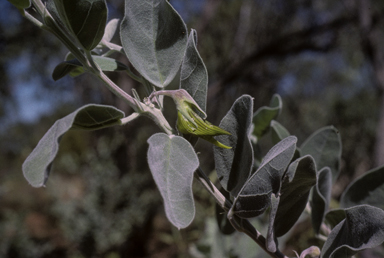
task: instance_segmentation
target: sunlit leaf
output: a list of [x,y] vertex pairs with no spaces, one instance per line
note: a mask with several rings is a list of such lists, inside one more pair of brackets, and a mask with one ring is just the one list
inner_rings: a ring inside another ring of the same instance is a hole
[[195,208],[192,191],[193,174],[199,165],[199,161],[193,147],[183,137],[172,135],[167,135],[163,133],[157,133],[148,139],[149,146],[148,153],[148,163],[154,179],[163,198],[167,218],[176,228],[185,228],[191,223],[195,215]]
[[60,139],[68,130],[73,129],[94,130],[120,124],[120,119],[124,117],[124,113],[116,108],[109,106],[91,104],[82,107],[67,116],[56,121],[52,127],[48,131],[39,142],[32,152],[24,162],[22,167],[24,176],[31,185],[35,187],[39,187],[44,186],[48,179],[52,164],[53,161],[58,152]]
[[118,28],[119,20],[120,19],[111,19],[107,24],[105,28],[104,37],[103,35],[103,40],[110,42],[115,34]]
[[186,26],[180,16],[166,0],[142,0],[138,1],[130,0],[125,0],[125,15],[121,23],[120,34],[122,45],[128,58],[137,71],[147,80],[156,86],[161,87],[167,86],[173,79],[179,70],[183,58],[187,43],[187,31]]

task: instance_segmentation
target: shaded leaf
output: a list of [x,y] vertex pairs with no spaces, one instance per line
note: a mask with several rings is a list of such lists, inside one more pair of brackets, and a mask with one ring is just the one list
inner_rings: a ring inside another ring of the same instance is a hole
[[120,124],[120,119],[124,117],[124,113],[116,108],[109,106],[91,104],[82,107],[67,116],[56,121],[52,127],[48,131],[39,142],[32,152],[24,162],[22,168],[24,176],[33,187],[39,187],[44,186],[48,178],[53,160],[57,154],[59,147],[59,142],[62,135],[71,129],[77,129],[94,130]]
[[230,192],[233,196],[237,196],[239,191],[250,175],[253,163],[253,150],[249,136],[251,132],[253,105],[253,98],[248,95],[244,95],[237,99],[221,122],[219,126],[230,133],[232,135],[226,136],[218,136],[217,140],[228,146],[232,146],[232,149],[226,149],[214,147],[214,155],[216,171],[221,184],[226,191]]
[[328,225],[332,228],[333,228],[338,224],[345,219],[346,216],[345,213],[344,209],[333,209],[326,213],[325,218],[326,221]]
[[258,109],[255,113],[253,119],[253,124],[255,125],[253,133],[257,138],[259,138],[265,134],[268,130],[270,126],[271,121],[277,118],[281,111],[282,107],[282,102],[281,98],[278,94],[274,94],[271,100],[270,105],[269,107],[265,106]]
[[95,48],[101,40],[103,36],[107,20],[108,10],[105,0],[54,0],[57,10],[61,20],[66,26],[70,30],[72,31],[74,36],[76,36],[80,44],[87,50],[91,50]]
[[125,0],[125,15],[121,23],[120,34],[122,45],[127,56],[130,61],[135,68],[143,77],[156,86],[161,87],[165,87],[173,80],[179,69],[185,52],[187,41],[187,31],[186,26],[180,16],[166,0],[151,0],[131,1]]
[[272,135],[271,133],[272,141],[275,144],[287,137],[291,135],[290,134],[287,129],[278,122],[274,120],[272,120],[270,124]]
[[298,159],[291,163],[284,177],[280,193],[280,201],[275,220],[274,229],[277,238],[287,233],[297,221],[307,205],[309,194],[311,189],[316,183],[316,167],[315,162],[312,157],[308,155]]
[[333,229],[323,247],[321,253],[321,258],[347,258],[352,256],[358,252],[368,248],[372,248],[384,242],[384,212],[382,209],[367,205],[361,205],[346,209],[345,210],[346,218],[336,226]]
[[344,192],[341,198],[340,203],[340,207],[346,208],[362,204],[368,204],[379,208],[384,209],[384,166],[376,168],[359,177],[350,184]]
[[7,0],[16,7],[20,9],[25,9],[31,6],[31,1],[29,0]]
[[[72,59],[72,60],[65,61],[56,66],[51,77],[56,81],[60,79],[66,75],[69,74],[72,76],[77,76],[85,72],[83,68],[81,63],[76,59]],[[100,56],[92,56],[92,57],[94,61],[99,67],[102,71],[123,71],[128,69],[128,67],[122,63],[112,58]],[[73,73],[76,72],[76,74]]]
[[[225,235],[229,235],[235,232],[236,231],[235,229],[230,222],[227,217],[227,212],[223,211],[225,210],[221,208],[219,204],[216,203],[215,206],[216,220],[221,233]],[[230,194],[222,189],[220,189],[220,191],[223,195],[225,198],[230,199]]]
[[188,39],[187,48],[183,60],[181,67],[180,82],[180,88],[185,89],[197,103],[201,109],[205,112],[206,110],[207,91],[208,85],[208,73],[202,59],[199,54],[197,48],[197,35],[196,31],[192,29]]
[[173,135],[169,135],[162,133],[156,133],[148,139],[149,146],[148,153],[148,161],[151,172],[164,201],[165,210],[167,218],[173,225],[179,229],[187,227],[192,221],[195,215],[195,206],[193,198],[192,189],[193,174],[199,165],[199,161],[193,147],[182,137]]
[[232,216],[234,214],[244,218],[248,218],[257,216],[263,213],[269,206],[272,193],[276,194],[280,191],[281,183],[281,179],[294,154],[296,146],[297,138],[293,136],[289,136],[271,148],[264,158],[259,168],[246,182],[236,198],[228,216]]
[[341,143],[341,139],[338,130],[332,126],[328,126],[320,129],[315,132],[302,144],[300,149],[302,155],[311,155],[314,159],[316,161],[317,169],[320,170],[325,167],[329,167],[331,169],[334,181],[339,173],[340,166],[341,152],[342,147]]
[[332,174],[331,170],[327,167],[325,167],[318,172],[318,182],[316,186],[313,191],[311,203],[312,212],[311,215],[312,223],[315,233],[319,235],[320,228],[323,221],[326,213],[328,209],[331,197],[332,183]]

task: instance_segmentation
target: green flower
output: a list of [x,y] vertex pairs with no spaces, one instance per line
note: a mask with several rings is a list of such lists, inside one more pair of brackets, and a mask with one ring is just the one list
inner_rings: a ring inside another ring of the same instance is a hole
[[[213,136],[222,135],[230,135],[230,133],[225,130],[218,127],[203,119],[195,112],[191,108],[187,108],[188,118],[186,118],[179,110],[178,115],[177,127],[179,131],[184,134],[189,134],[194,135],[206,140],[219,147],[227,149],[231,149],[231,147],[225,145],[216,140]],[[194,123],[189,120],[193,119]]]
[[[205,120],[206,114],[198,105],[195,101],[189,94],[186,90],[182,89],[177,90],[173,90],[161,91],[156,92],[150,97],[151,99],[156,95],[165,95],[173,98],[174,101],[178,110],[178,118],[177,125],[178,131],[184,134],[194,135],[206,140],[219,147],[227,149],[231,149],[231,147],[225,145],[214,139],[214,136],[223,135],[231,135],[230,133],[223,129],[214,125],[209,122]],[[203,114],[203,118],[198,114],[199,113]],[[195,112],[194,109],[197,111],[199,112]]]

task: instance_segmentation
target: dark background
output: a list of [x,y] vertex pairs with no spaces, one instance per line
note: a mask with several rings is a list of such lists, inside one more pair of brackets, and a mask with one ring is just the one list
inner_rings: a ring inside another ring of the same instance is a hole
[[[31,187],[23,177],[21,167],[24,160],[55,120],[64,116],[88,102],[114,105],[128,114],[133,111],[89,75],[83,75],[75,79],[67,77],[55,82],[51,78],[52,69],[65,57],[67,51],[61,43],[47,32],[40,30],[24,18],[5,0],[0,0],[0,257],[69,257],[73,258],[104,257],[261,257],[255,244],[238,234],[231,238],[221,238],[217,235],[214,220],[214,201],[198,183],[194,184],[197,213],[195,221],[187,229],[178,231],[171,227],[164,215],[161,198],[153,181],[146,162],[147,138],[159,130],[149,119],[140,118],[125,126],[91,132],[71,131],[63,137],[59,153],[46,188],[36,189]],[[254,97],[255,108],[268,104],[274,92],[282,95],[284,106],[279,121],[294,135],[299,138],[299,145],[314,131],[326,125],[334,125],[339,131],[343,140],[342,172],[333,190],[336,201],[349,182],[373,167],[384,164],[384,0],[202,0],[196,1],[170,0],[191,28],[196,28],[198,35],[198,48],[209,72],[208,120],[217,125],[234,101],[244,93]],[[307,220],[302,220],[283,242],[289,255],[294,256],[291,250],[301,251],[313,244],[322,245],[315,239]],[[206,172],[214,170],[211,145],[200,142],[197,148],[202,153],[200,159]],[[140,86],[126,76],[119,74],[109,74],[116,83],[130,94],[132,87],[140,91]],[[109,18],[123,18],[123,0],[108,0]],[[220,241],[232,250],[222,253],[216,244]],[[168,103],[170,120],[176,119],[172,103]],[[362,257],[384,257],[383,253],[376,256],[366,252]],[[127,64],[127,60],[118,55],[114,57]],[[263,227],[263,218],[254,222]],[[270,143],[265,141],[265,153]],[[113,41],[120,43],[117,34]],[[178,87],[176,81],[169,87]]]

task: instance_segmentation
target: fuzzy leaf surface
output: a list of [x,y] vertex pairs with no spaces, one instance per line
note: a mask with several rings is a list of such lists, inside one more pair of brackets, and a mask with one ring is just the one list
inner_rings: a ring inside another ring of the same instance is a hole
[[94,130],[120,124],[120,119],[124,117],[124,113],[121,111],[111,106],[91,104],[82,107],[67,116],[56,121],[39,142],[32,152],[24,162],[22,168],[24,176],[33,187],[39,187],[44,186],[48,178],[54,158],[57,154],[59,147],[59,142],[61,138],[68,130],[73,129]]
[[318,171],[325,167],[328,167],[332,170],[333,180],[335,180],[339,173],[340,168],[341,152],[342,147],[341,143],[341,139],[338,131],[335,127],[331,126],[327,126],[320,129],[315,132],[302,144],[300,149],[302,155],[311,155],[315,159]]
[[125,15],[121,23],[120,30],[120,35],[123,48],[129,60],[135,68],[143,77],[156,86],[163,88],[171,82],[179,70],[185,51],[187,43],[187,29],[185,24],[180,16],[166,0],[125,0]]
[[317,179],[315,162],[312,157],[308,155],[298,159],[291,163],[284,177],[280,193],[280,201],[275,220],[274,229],[276,237],[282,236],[290,230],[299,218],[306,206],[311,188],[316,184]]
[[281,111],[282,107],[282,102],[281,98],[278,94],[274,94],[272,98],[269,107],[267,106],[260,107],[255,113],[253,119],[254,129],[253,134],[258,138],[259,138],[265,134],[268,130],[270,128],[270,124],[272,120],[276,119],[279,115]]
[[110,42],[115,34],[118,28],[119,21],[120,20],[115,18],[115,19],[110,20],[107,24],[105,28],[104,37],[103,35],[103,40]]
[[148,139],[149,146],[148,153],[148,161],[151,172],[164,201],[165,212],[168,219],[173,225],[179,229],[187,227],[192,221],[195,215],[195,206],[192,191],[193,174],[199,165],[199,160],[193,148],[189,142],[182,137],[173,135],[169,135],[162,133],[156,133]]
[[326,223],[332,228],[333,228],[337,225],[342,221],[344,220],[346,216],[345,213],[344,209],[335,209],[328,211],[325,216]]
[[225,145],[233,147],[230,149],[225,149],[217,147],[214,147],[214,155],[216,171],[221,184],[223,188],[234,196],[236,196],[250,175],[253,164],[254,155],[250,137],[252,123],[253,103],[253,98],[248,95],[243,95],[235,101],[231,108],[222,120],[219,127],[229,132],[232,135],[224,136],[218,136],[217,139]]
[[326,213],[328,209],[331,198],[332,182],[332,171],[327,167],[325,167],[318,172],[318,182],[315,187],[313,191],[311,203],[312,212],[311,213],[312,224],[316,234],[319,234],[320,228],[323,221]]
[[297,138],[293,136],[289,136],[281,141],[273,147],[271,149],[264,158],[258,169],[246,182],[236,198],[230,212],[244,218],[248,218],[257,216],[263,213],[270,205],[271,195],[272,193],[277,194],[280,190],[282,177],[294,154],[296,147]]
[[351,208],[345,209],[346,218],[336,226],[333,229],[323,247],[321,253],[321,258],[347,258],[352,256],[358,252],[368,248],[372,248],[384,242],[384,211],[379,208],[367,205],[360,205]]
[[376,168],[359,177],[350,184],[344,192],[341,198],[340,203],[341,207],[346,208],[362,204],[368,204],[379,208],[384,209],[384,166]]

